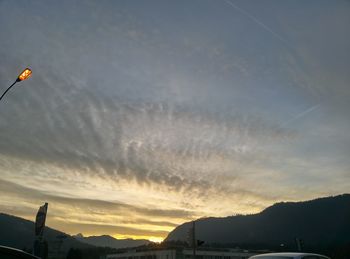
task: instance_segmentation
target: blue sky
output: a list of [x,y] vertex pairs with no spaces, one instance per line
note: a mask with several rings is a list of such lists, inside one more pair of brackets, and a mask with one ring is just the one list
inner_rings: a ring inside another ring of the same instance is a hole
[[144,237],[160,240],[177,224],[202,216],[225,216],[240,213],[254,213],[280,200],[302,200],[350,192],[349,160],[350,140],[347,133],[350,129],[349,110],[350,93],[349,86],[350,38],[347,27],[350,22],[350,3],[346,1],[276,1],[193,0],[184,1],[0,1],[0,85],[4,90],[24,67],[32,67],[33,77],[12,89],[0,105],[0,139],[1,211],[32,219],[38,206],[47,200],[50,204],[48,224],[69,233],[110,234],[119,237]]

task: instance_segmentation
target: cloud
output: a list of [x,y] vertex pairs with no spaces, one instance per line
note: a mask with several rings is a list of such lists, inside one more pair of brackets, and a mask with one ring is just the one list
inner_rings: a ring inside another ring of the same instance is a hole
[[[3,180],[0,180],[1,192],[7,195],[19,196],[28,200],[37,202],[48,201],[58,203],[76,208],[83,210],[87,208],[93,208],[93,210],[99,211],[99,209],[105,209],[109,211],[114,211],[115,213],[119,213],[123,212],[129,215],[135,213],[141,216],[166,217],[164,218],[188,218],[194,215],[192,211],[178,210],[166,210],[137,207],[131,205],[120,203],[101,200],[97,200],[78,198],[67,197],[57,196],[49,194],[30,188],[25,187],[18,184]],[[153,222],[151,221],[147,221],[148,223]]]
[[107,234],[111,233],[113,234],[139,236],[159,236],[164,237],[168,231],[178,225],[179,220],[190,219],[194,217],[196,213],[192,211],[163,209],[155,209],[135,206],[127,204],[107,201],[57,196],[19,185],[8,181],[0,180],[0,192],[3,198],[6,199],[11,197],[11,201],[5,203],[3,202],[0,206],[1,211],[17,215],[33,220],[37,209],[40,204],[44,202],[49,202],[48,224],[52,227],[59,227],[59,229],[73,233],[80,228],[80,232],[93,234],[101,232],[98,231],[109,229]]
[[130,228],[121,226],[109,225],[103,224],[105,225],[95,224],[73,223],[68,222],[70,223],[66,223],[63,227],[63,230],[69,230],[69,232],[78,233],[82,230],[90,235],[97,235],[101,233],[105,233],[107,235],[116,235],[116,233],[122,233],[123,235],[130,236],[137,236],[159,237],[163,238],[167,236],[168,232],[169,231],[154,230],[150,229],[146,230],[143,230],[139,228]]
[[[225,113],[217,114],[184,106],[128,100],[93,94],[89,89],[80,89],[75,85],[64,85],[61,79],[45,83],[45,78],[39,77],[41,92],[29,95],[26,102],[9,105],[8,113],[4,115],[6,123],[0,125],[1,131],[0,135],[3,140],[0,144],[0,150],[2,154],[40,163],[51,163],[55,166],[82,171],[86,174],[93,174],[110,177],[115,181],[123,179],[137,182],[141,185],[156,185],[179,191],[197,191],[201,195],[211,187],[211,182],[205,179],[208,174],[219,174],[223,171],[229,171],[234,168],[220,166],[221,162],[228,159],[245,160],[250,158],[260,146],[269,141],[284,141],[292,138],[294,133],[255,116]],[[37,103],[32,98],[41,99]],[[57,87],[62,87],[58,92]]]

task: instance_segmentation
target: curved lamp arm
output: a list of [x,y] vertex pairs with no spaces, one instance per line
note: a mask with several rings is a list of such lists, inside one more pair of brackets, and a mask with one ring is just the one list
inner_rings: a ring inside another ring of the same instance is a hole
[[0,100],[1,102],[1,100],[10,89],[18,82],[23,81],[27,79],[31,76],[32,72],[29,68],[27,68],[23,70],[17,78],[15,82],[8,87],[2,95],[1,95]]

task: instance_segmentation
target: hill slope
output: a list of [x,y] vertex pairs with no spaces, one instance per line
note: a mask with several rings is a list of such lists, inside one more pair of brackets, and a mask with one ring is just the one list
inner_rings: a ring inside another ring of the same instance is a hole
[[[1,213],[0,214],[0,245],[8,246],[13,247],[20,249],[27,249],[31,250],[33,246],[34,238],[34,222],[17,217]],[[44,237],[48,242],[49,252],[57,247],[57,236],[67,236],[64,240],[60,249],[61,252],[67,252],[71,248],[90,248],[93,246],[86,244],[82,243],[78,241],[72,237],[62,232],[53,229],[46,226],[44,232]]]
[[79,234],[73,237],[81,242],[96,246],[103,247],[109,247],[118,249],[121,248],[135,247],[149,244],[150,242],[149,240],[145,240],[141,239],[140,240],[128,239],[116,239],[108,235],[83,237],[83,235]]
[[[302,238],[307,245],[318,246],[343,244],[350,241],[350,193],[333,197],[321,198],[304,202],[285,202],[279,203],[267,208],[260,213],[252,215],[240,216],[232,216],[224,218],[209,218],[197,220],[196,229],[197,238],[203,240],[208,243],[243,244],[255,244],[278,245],[282,243],[293,246],[295,237]],[[171,232],[166,239],[166,241],[172,241],[179,240],[186,241],[187,232],[190,227],[190,223],[186,223],[181,225]]]

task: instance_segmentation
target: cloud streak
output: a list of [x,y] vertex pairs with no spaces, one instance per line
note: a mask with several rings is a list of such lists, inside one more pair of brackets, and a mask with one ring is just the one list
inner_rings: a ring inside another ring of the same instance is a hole
[[281,124],[281,127],[284,127],[293,122],[296,120],[297,120],[305,116],[316,109],[319,108],[320,105],[318,104],[319,105],[315,105],[299,113],[292,118]]
[[289,46],[289,43],[281,36],[273,30],[268,26],[245,10],[233,3],[232,1],[228,0],[224,0],[227,4],[241,13],[247,17],[258,25],[266,31],[273,35],[276,38],[280,41]]
[[72,206],[73,207],[78,207],[81,209],[93,207],[97,210],[107,208],[116,212],[128,212],[128,214],[137,213],[143,216],[148,216],[172,218],[182,218],[191,217],[194,213],[190,211],[178,210],[162,210],[137,207],[130,205],[121,203],[99,200],[66,197],[50,195],[51,194],[44,193],[34,189],[25,187],[8,181],[0,180],[1,190],[3,194],[20,195],[21,197],[25,197],[27,193],[30,197],[29,200],[34,199],[38,201],[46,200]]

